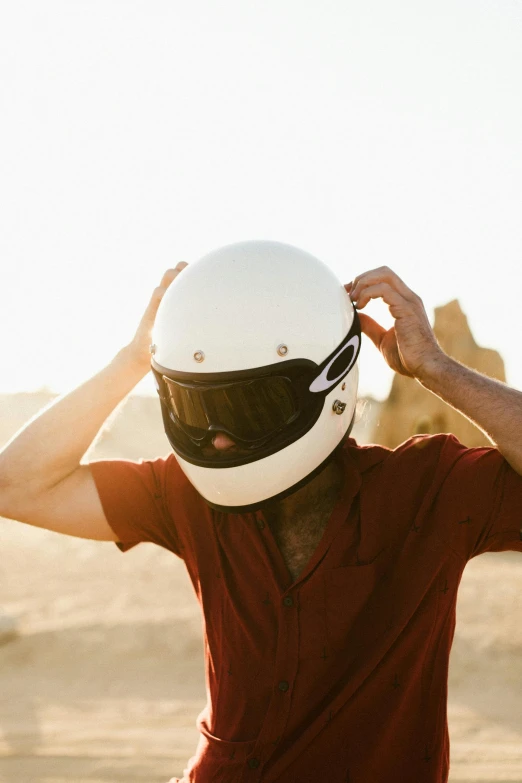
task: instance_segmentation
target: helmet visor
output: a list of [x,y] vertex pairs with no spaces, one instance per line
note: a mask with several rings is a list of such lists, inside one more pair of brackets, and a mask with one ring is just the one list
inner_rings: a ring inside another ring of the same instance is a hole
[[165,385],[166,399],[170,415],[182,431],[194,442],[202,441],[210,432],[223,431],[238,441],[251,444],[271,436],[294,421],[300,408],[290,379],[283,376],[273,376],[227,383],[204,384],[200,382],[181,382],[163,375],[162,379]]

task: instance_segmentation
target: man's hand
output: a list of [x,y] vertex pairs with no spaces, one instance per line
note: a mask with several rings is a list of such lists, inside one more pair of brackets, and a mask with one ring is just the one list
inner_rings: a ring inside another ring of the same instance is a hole
[[387,330],[366,314],[360,314],[361,328],[381,352],[389,366],[400,374],[421,379],[432,365],[445,355],[438,343],[430,324],[421,298],[407,287],[401,279],[389,267],[383,266],[358,276],[344,287],[359,311],[364,308],[371,299],[382,298],[388,305],[395,322],[394,328]]
[[133,361],[146,372],[150,369],[150,348],[152,331],[157,312],[162,299],[169,286],[182,270],[187,266],[187,262],[179,262],[174,269],[169,269],[164,273],[160,285],[154,289],[148,305],[142,317],[132,341],[127,347],[126,352],[127,356],[131,356]]

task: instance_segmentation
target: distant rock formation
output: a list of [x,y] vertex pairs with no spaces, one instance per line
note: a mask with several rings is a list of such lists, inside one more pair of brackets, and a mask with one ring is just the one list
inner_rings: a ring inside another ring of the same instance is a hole
[[[394,448],[412,435],[421,434],[452,433],[468,447],[491,445],[486,436],[467,419],[411,378],[395,374],[389,397],[382,405],[370,441]],[[443,350],[461,363],[490,377],[505,381],[504,363],[498,351],[479,347],[473,337],[466,317],[456,299],[435,309],[434,331]]]

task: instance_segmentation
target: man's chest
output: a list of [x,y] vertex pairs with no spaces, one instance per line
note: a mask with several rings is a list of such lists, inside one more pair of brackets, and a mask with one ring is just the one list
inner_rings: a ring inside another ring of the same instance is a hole
[[316,513],[288,522],[282,523],[274,521],[269,524],[278,548],[287,567],[294,581],[298,578],[309,562],[318,546],[324,533],[328,521],[329,513],[325,511]]

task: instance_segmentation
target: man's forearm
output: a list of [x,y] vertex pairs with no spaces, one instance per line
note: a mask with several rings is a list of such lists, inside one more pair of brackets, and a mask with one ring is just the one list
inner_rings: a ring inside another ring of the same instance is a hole
[[145,374],[144,365],[136,363],[130,350],[122,349],[109,365],[79,387],[55,401],[20,430],[0,453],[0,487],[25,486],[28,491],[48,488],[55,485],[75,470],[107,418],[116,407],[132,390]]
[[462,365],[454,359],[442,354],[439,359],[433,361],[418,379],[425,387],[470,419],[488,436],[514,469],[522,476],[522,392],[513,389],[501,382],[487,377]]

